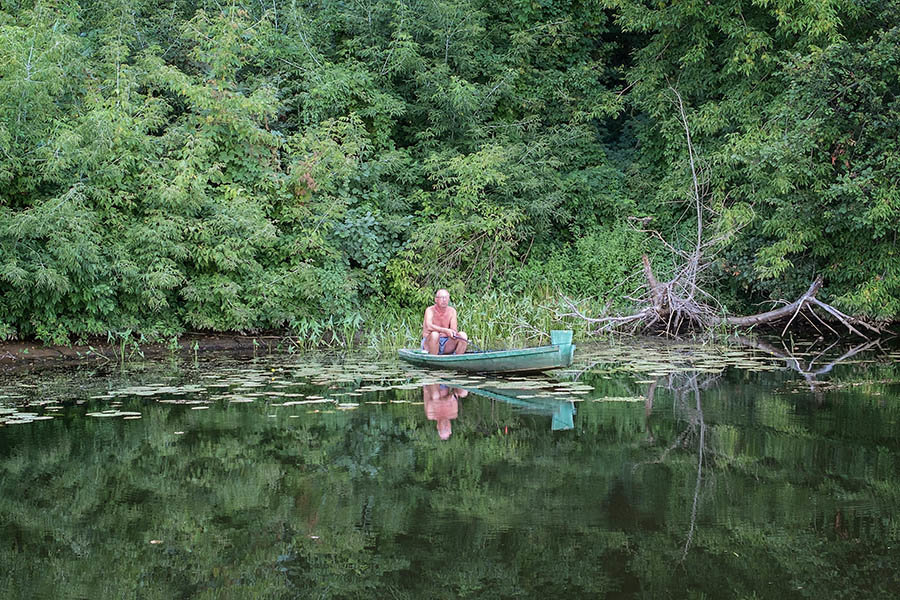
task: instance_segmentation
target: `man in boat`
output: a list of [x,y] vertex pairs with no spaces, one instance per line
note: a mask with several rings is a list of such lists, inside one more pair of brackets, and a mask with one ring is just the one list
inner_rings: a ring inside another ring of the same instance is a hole
[[425,350],[430,354],[463,354],[466,350],[468,341],[466,333],[458,330],[456,310],[449,305],[450,296],[448,290],[442,288],[436,292],[434,305],[428,307],[425,312],[422,333],[422,343],[421,348]]

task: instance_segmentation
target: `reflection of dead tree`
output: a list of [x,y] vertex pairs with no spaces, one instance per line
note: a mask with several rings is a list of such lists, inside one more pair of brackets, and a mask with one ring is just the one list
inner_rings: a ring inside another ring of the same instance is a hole
[[881,333],[878,328],[858,318],[851,317],[815,297],[824,282],[818,276],[805,293],[794,302],[774,310],[747,316],[728,316],[717,300],[701,288],[701,274],[714,264],[715,252],[735,231],[726,231],[717,235],[709,235],[704,226],[709,214],[714,216],[709,173],[700,163],[695,151],[685,108],[679,92],[670,86],[685,135],[691,178],[689,202],[696,222],[695,238],[689,251],[667,241],[656,229],[644,229],[651,219],[631,219],[637,229],[654,237],[672,254],[677,265],[672,280],[661,282],[657,278],[646,254],[642,258],[644,285],[623,297],[633,304],[634,310],[627,314],[601,314],[598,318],[585,315],[572,300],[564,299],[571,311],[561,316],[576,317],[595,325],[597,333],[615,331],[633,333],[656,332],[675,337],[683,331],[707,332],[723,326],[742,328],[787,321],[783,334],[800,314],[815,327],[815,321],[835,332],[815,310],[820,310],[858,336],[868,339],[861,330]]
[[659,380],[657,379],[650,384],[645,395],[645,427],[647,431],[648,439],[647,441],[652,444],[655,440],[652,428],[650,417],[652,413],[655,393]]
[[695,381],[692,387],[695,398],[696,421],[699,425],[698,459],[697,468],[697,475],[692,505],[689,531],[687,535],[681,559],[683,563],[686,557],[692,541],[696,524],[697,509],[699,502],[699,498],[702,480],[706,425],[703,416],[702,407],[699,389]]
[[877,339],[855,346],[837,358],[820,367],[816,367],[816,363],[832,348],[836,345],[836,342],[830,345],[817,355],[804,364],[787,349],[780,350],[767,342],[749,337],[740,336],[735,338],[741,345],[758,349],[784,360],[788,367],[804,376],[812,390],[816,385],[820,385],[824,382],[817,381],[817,377],[827,374],[836,366],[860,353],[880,344],[881,340]]
[[822,402],[822,386],[826,384],[818,378],[829,373],[834,367],[860,353],[880,344],[880,339],[873,340],[855,346],[837,358],[821,366],[815,365],[829,350],[836,346],[837,342],[833,343],[807,362],[802,361],[786,348],[780,349],[764,341],[744,336],[740,336],[734,339],[744,346],[757,349],[784,360],[787,367],[803,376],[815,396],[817,401]]
[[645,413],[648,423],[653,404],[653,396],[658,384],[662,381],[665,388],[675,392],[675,411],[685,416],[688,426],[662,453],[658,459],[637,464],[634,469],[642,465],[663,463],[672,450],[688,448],[696,443],[697,451],[697,475],[693,497],[689,528],[682,554],[681,560],[684,560],[691,545],[696,527],[697,513],[703,481],[703,470],[706,459],[706,424],[704,419],[701,398],[701,390],[713,386],[719,375],[702,377],[698,372],[686,374],[672,374],[663,380],[658,379],[649,386],[645,402]]

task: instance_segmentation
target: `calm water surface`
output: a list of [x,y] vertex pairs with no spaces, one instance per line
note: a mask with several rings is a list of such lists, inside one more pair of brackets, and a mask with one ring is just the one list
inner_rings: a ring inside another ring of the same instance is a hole
[[241,361],[226,358],[3,376],[0,383],[0,598],[818,598],[895,598],[900,596],[900,372],[897,352],[881,347],[726,347],[643,344],[579,346],[574,368],[551,376],[501,379],[417,370],[386,356],[275,356]]

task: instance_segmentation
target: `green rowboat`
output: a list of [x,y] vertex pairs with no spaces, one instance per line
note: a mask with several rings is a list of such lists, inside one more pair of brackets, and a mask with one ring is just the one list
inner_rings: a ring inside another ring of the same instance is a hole
[[551,345],[530,348],[506,350],[474,351],[458,355],[432,355],[421,349],[399,349],[399,358],[420,367],[472,372],[508,373],[538,372],[567,367],[572,363],[575,346],[572,342],[572,330],[553,330],[551,334]]

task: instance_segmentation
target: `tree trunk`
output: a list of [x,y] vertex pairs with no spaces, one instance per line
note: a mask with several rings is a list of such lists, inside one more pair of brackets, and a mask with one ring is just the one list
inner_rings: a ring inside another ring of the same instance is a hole
[[819,275],[815,280],[805,294],[795,302],[777,309],[753,315],[745,316],[729,316],[724,318],[725,323],[738,327],[750,327],[761,324],[776,322],[786,318],[794,316],[803,306],[809,298],[814,297],[821,287],[823,283],[823,279]]

